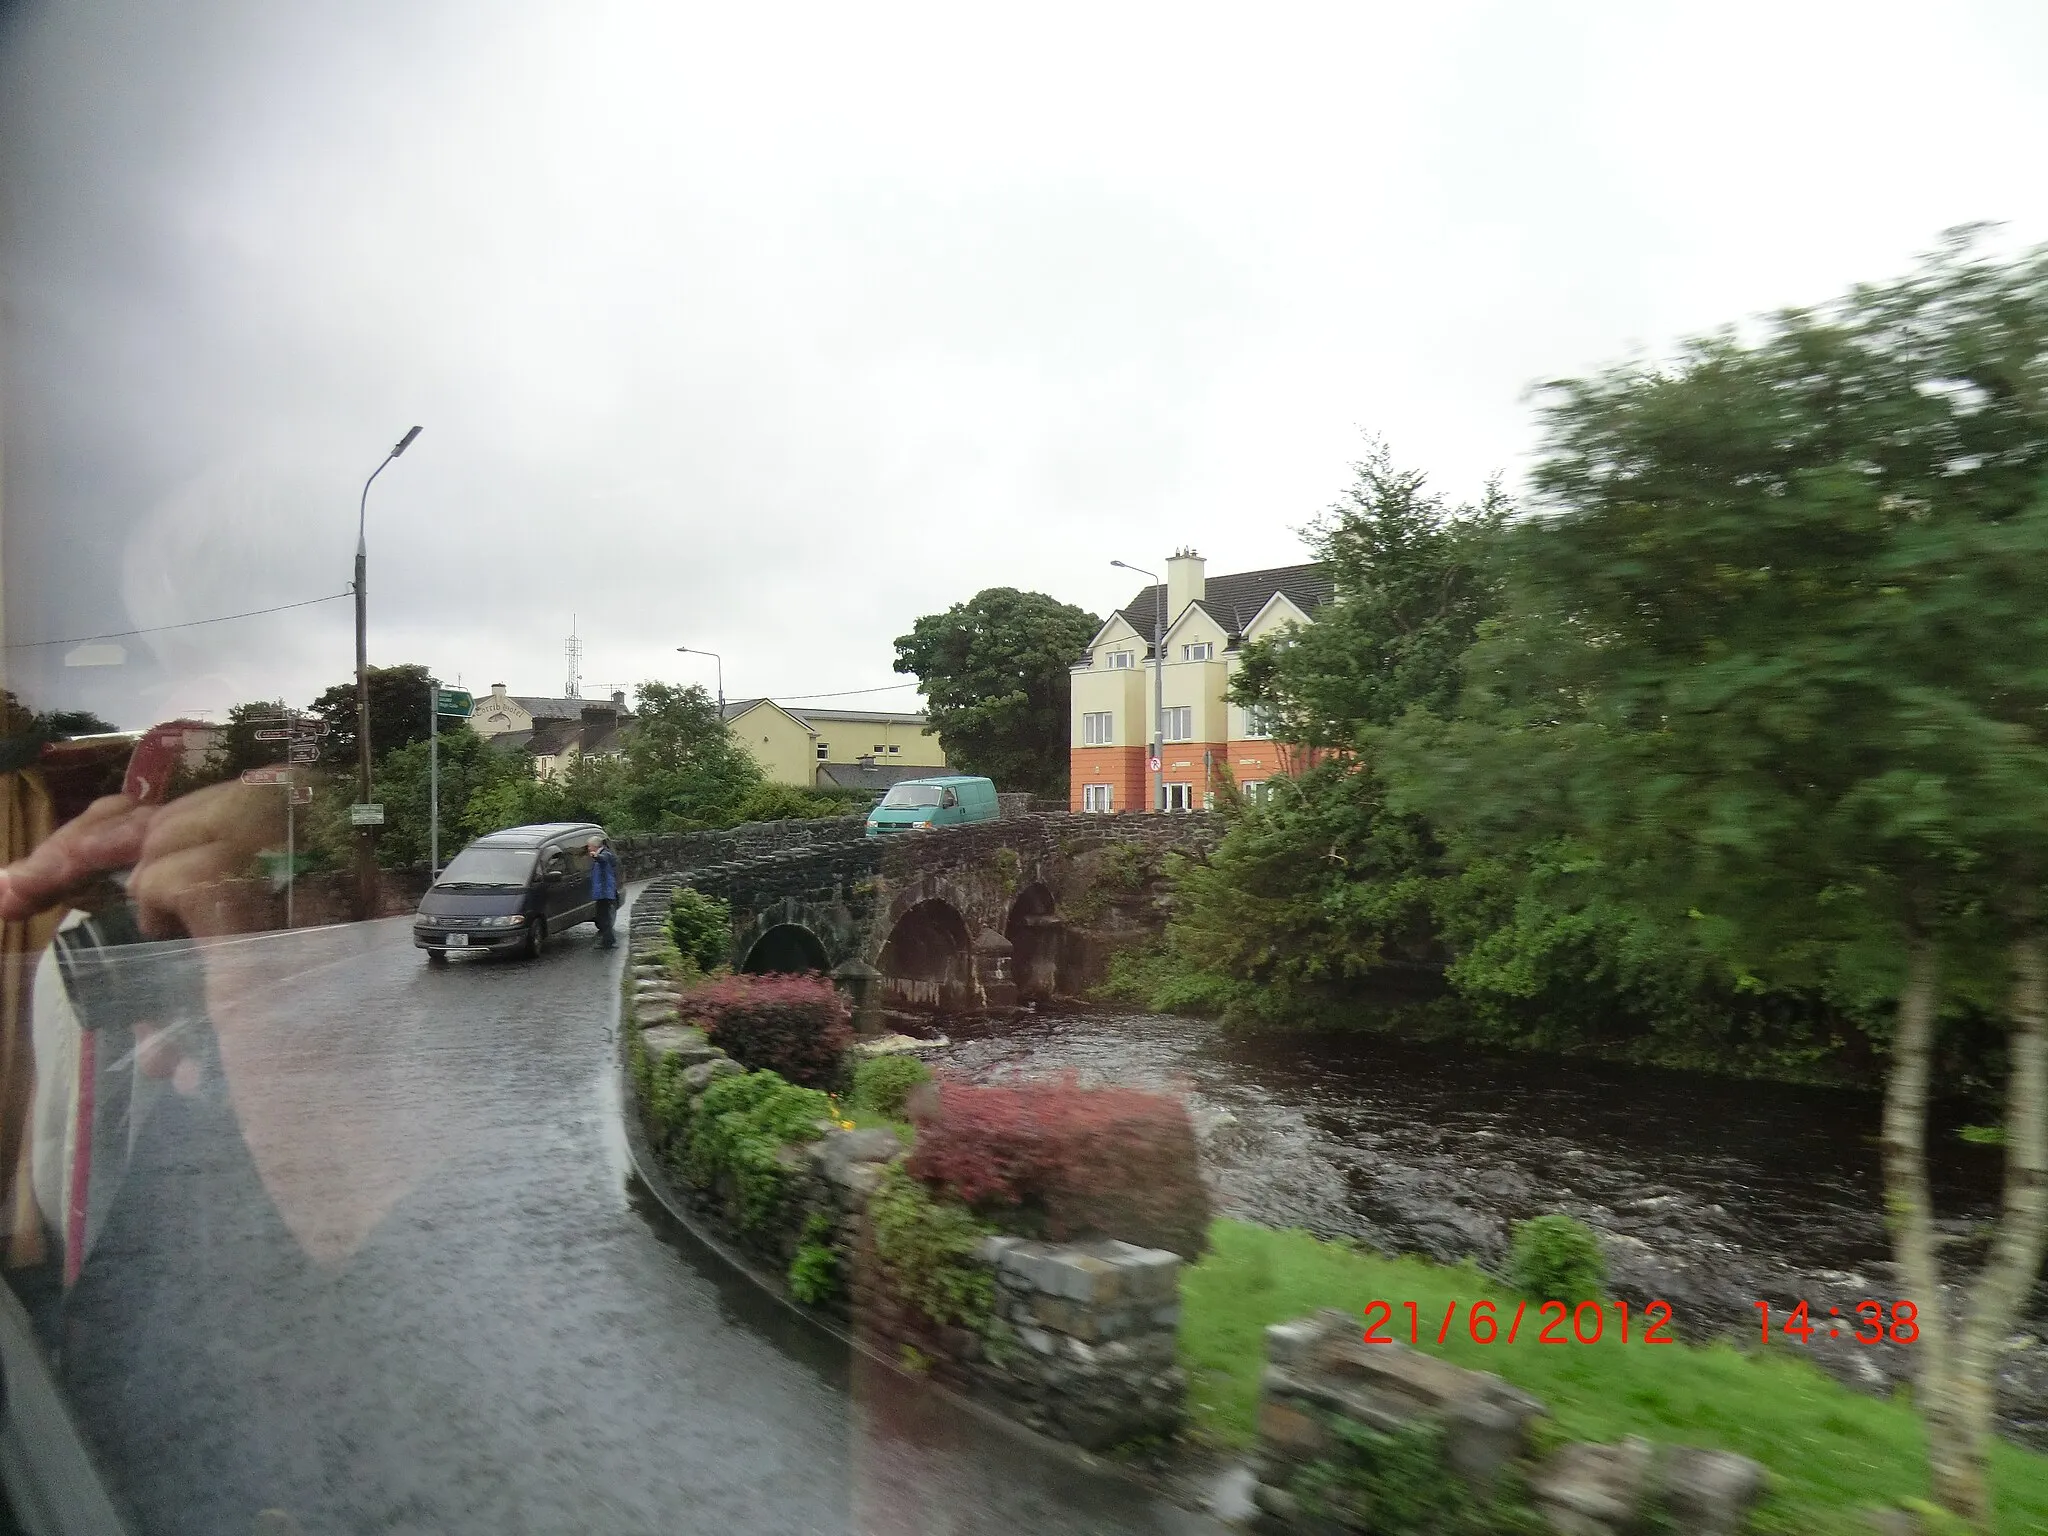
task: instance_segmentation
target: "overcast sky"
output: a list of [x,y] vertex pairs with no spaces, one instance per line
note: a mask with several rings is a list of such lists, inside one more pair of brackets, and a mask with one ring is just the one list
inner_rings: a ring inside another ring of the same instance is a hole
[[[362,480],[409,424],[426,432],[371,492],[371,660],[423,662],[475,688],[558,693],[572,617],[586,644],[585,685],[713,678],[680,644],[723,651],[727,693],[796,696],[893,684],[891,641],[917,618],[994,584],[1040,589],[1103,614],[1136,586],[1110,559],[1151,566],[1190,543],[1220,572],[1305,559],[1296,531],[1341,489],[1365,429],[1461,497],[1498,469],[1515,483],[1534,444],[1528,386],[1903,269],[1950,224],[2001,219],[2014,242],[2048,241],[2048,6],[2015,4],[1469,4],[1224,7],[762,6],[431,0],[0,4],[0,346],[4,346],[5,625],[12,683],[39,704],[95,706],[127,725],[265,696],[302,703],[353,668],[348,602],[121,641],[122,665],[63,666],[96,653],[26,643],[174,623],[344,591]],[[908,690],[845,701],[915,708]]]

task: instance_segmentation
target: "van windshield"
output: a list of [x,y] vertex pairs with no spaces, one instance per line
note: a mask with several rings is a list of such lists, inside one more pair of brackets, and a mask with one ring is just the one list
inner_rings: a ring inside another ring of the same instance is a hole
[[530,848],[498,847],[470,847],[459,854],[448,866],[436,882],[436,888],[483,887],[522,887],[529,882],[535,861],[535,851]]
[[940,803],[943,791],[941,786],[928,784],[906,783],[893,786],[882,801],[883,808],[937,807]]

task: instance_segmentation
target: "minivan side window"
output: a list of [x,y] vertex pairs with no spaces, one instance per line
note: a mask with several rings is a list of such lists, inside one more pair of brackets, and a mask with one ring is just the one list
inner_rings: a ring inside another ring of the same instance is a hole
[[959,803],[958,797],[953,789],[949,788],[943,792],[941,803],[942,808],[956,808]]

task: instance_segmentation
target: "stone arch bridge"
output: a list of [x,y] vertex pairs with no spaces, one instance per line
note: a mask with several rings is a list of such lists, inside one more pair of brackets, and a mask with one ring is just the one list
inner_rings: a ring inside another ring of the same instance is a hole
[[635,930],[655,940],[675,887],[686,885],[728,902],[733,914],[731,963],[737,972],[824,972],[846,992],[862,1028],[873,1029],[887,1010],[967,1015],[1080,992],[1100,978],[1109,955],[1157,932],[1165,917],[1158,876],[1167,852],[1205,855],[1219,834],[1208,814],[1170,816],[1039,815],[868,839],[859,820],[810,825],[795,845],[754,851],[726,844],[682,846],[635,905]]

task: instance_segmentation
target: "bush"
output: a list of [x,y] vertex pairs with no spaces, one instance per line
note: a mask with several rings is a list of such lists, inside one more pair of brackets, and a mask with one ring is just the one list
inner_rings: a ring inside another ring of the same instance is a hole
[[1573,1304],[1603,1295],[1607,1276],[1605,1260],[1596,1235],[1589,1226],[1565,1214],[1549,1214],[1516,1224],[1508,1263],[1510,1283],[1532,1299]]
[[713,1188],[729,1178],[738,1201],[737,1224],[749,1230],[769,1225],[780,1210],[787,1175],[775,1155],[783,1145],[815,1140],[822,1134],[818,1121],[832,1119],[830,1103],[825,1094],[793,1085],[771,1070],[714,1080],[698,1101],[682,1166],[686,1178],[701,1188]]
[[820,1213],[814,1213],[806,1224],[801,1242],[788,1270],[787,1279],[791,1294],[802,1303],[813,1306],[831,1297],[839,1288],[839,1257],[832,1243],[832,1223]]
[[790,1082],[823,1089],[834,1084],[853,1036],[849,1013],[834,986],[819,978],[782,975],[736,975],[714,980],[685,993],[681,1003],[682,1017],[700,1024],[717,1044],[748,1069],[774,1071]]
[[707,896],[691,887],[683,886],[674,891],[667,921],[668,934],[677,951],[701,971],[708,972],[729,963],[732,940],[730,907],[725,901]]
[[931,1070],[915,1056],[896,1054],[865,1059],[854,1068],[852,1098],[856,1105],[884,1118],[899,1120],[905,1118],[905,1101],[915,1089],[932,1078]]
[[961,1205],[935,1200],[928,1190],[892,1163],[868,1208],[874,1251],[884,1283],[894,1295],[916,1307],[935,1325],[958,1324],[980,1330],[989,1320],[993,1309],[993,1275],[978,1257],[979,1245],[989,1229]]
[[910,1172],[985,1213],[1005,1208],[1055,1241],[1096,1234],[1173,1251],[1192,1261],[1204,1251],[1210,1214],[1207,1191],[1200,1178],[1195,1138],[1183,1104],[1177,1097],[1118,1087],[1083,1089],[1072,1076],[1056,1080],[983,1086],[940,1080],[930,1108],[918,1120],[918,1143],[907,1164]]

